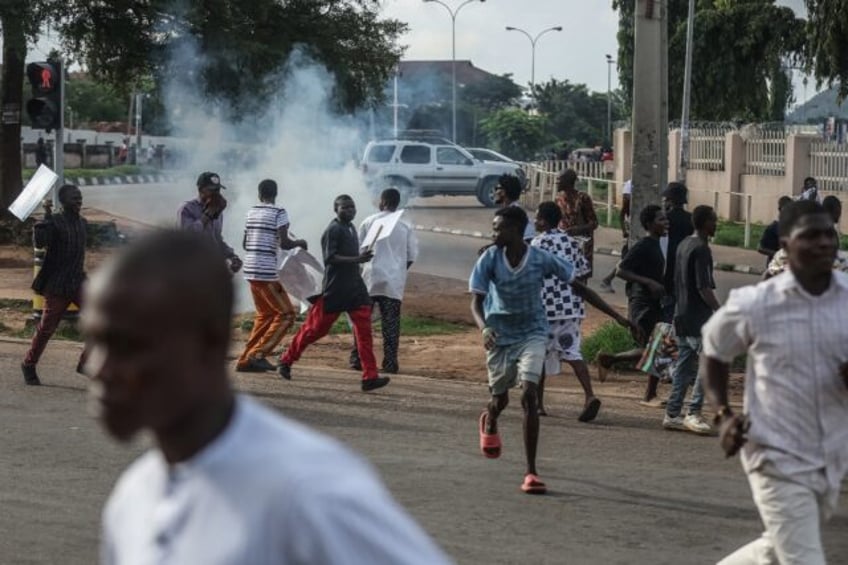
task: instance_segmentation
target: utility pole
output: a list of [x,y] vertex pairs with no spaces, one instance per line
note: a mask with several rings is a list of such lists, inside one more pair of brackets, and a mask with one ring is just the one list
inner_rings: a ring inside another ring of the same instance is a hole
[[695,12],[695,0],[689,0],[686,42],[685,67],[683,91],[681,125],[681,139],[679,161],[677,175],[677,180],[685,184],[686,180],[689,161],[690,137],[690,116],[691,94],[693,43]]
[[60,106],[58,114],[59,124],[55,131],[54,154],[54,171],[58,178],[51,191],[53,205],[54,209],[58,209],[58,187],[62,186],[65,182],[64,173],[64,119],[66,84],[66,77],[63,60],[59,58],[56,62],[58,77]]
[[[667,184],[668,152],[668,98],[667,93],[668,59],[667,15],[665,3],[659,0],[636,0],[634,61],[633,74],[633,111],[632,115],[633,155],[631,218],[638,220],[641,210],[647,205],[660,203],[660,191]],[[641,229],[635,224],[630,231],[630,244],[634,244],[641,237]]]
[[398,72],[396,68],[393,81],[393,138],[397,140],[398,134]]
[[614,143],[612,129],[612,110],[611,87],[611,75],[612,65],[616,63],[616,60],[610,55],[606,53],[606,57],[608,69],[608,80],[607,103],[607,133],[606,138],[611,148]]
[[136,164],[140,164],[140,157],[142,149],[142,114],[143,94],[139,92],[136,95],[136,105],[135,107],[136,111],[135,115],[136,123]]

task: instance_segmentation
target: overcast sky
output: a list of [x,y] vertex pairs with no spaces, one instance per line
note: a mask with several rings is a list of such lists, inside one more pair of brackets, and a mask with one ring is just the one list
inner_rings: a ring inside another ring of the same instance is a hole
[[[458,60],[470,59],[477,67],[496,74],[511,73],[517,83],[523,86],[530,82],[531,68],[531,47],[529,39],[521,33],[505,30],[506,26],[521,28],[533,36],[549,27],[562,26],[564,31],[547,33],[536,43],[536,83],[554,78],[587,84],[592,90],[605,92],[607,88],[607,73],[606,54],[617,55],[617,13],[612,10],[612,0],[486,0],[468,3],[458,12],[456,28],[456,56]],[[410,60],[451,60],[451,18],[446,8],[434,2],[426,3],[422,0],[383,0],[383,15],[409,23],[409,31],[400,41],[408,47],[404,58]],[[51,42],[43,40],[30,51],[30,60],[46,56]],[[778,0],[778,4],[790,5],[800,14],[804,14],[804,0]],[[804,97],[800,77],[796,77],[796,97],[800,103]],[[465,0],[442,0],[454,9]],[[612,87],[617,88],[616,70],[613,66]],[[816,93],[811,81],[807,98]]]
[[[549,27],[562,26],[564,31],[547,33],[537,42],[535,79],[538,84],[552,78],[587,84],[591,90],[605,92],[607,88],[607,74],[606,53],[616,57],[618,17],[610,0],[485,0],[484,2],[474,1],[461,8],[456,19],[456,56],[458,60],[469,59],[478,67],[496,74],[511,73],[518,84],[525,85],[531,81],[531,43],[522,33],[504,30],[506,26],[521,28],[533,36]],[[432,59],[451,60],[451,18],[447,10],[434,2],[426,3],[422,0],[383,0],[385,15],[409,23],[410,30],[401,42],[408,47],[404,58],[412,60]],[[793,6],[799,14],[803,14],[804,0],[779,0],[778,4]],[[443,0],[445,4],[455,9],[465,0]],[[613,66],[612,86],[616,89],[617,81]],[[799,88],[796,94],[799,99],[804,95]],[[810,87],[807,95],[812,96],[814,88]]]

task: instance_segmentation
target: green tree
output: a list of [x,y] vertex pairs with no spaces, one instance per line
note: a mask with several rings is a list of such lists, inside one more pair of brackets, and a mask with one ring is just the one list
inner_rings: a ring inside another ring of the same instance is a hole
[[825,82],[830,86],[837,86],[838,97],[840,101],[848,97],[848,3],[843,0],[806,0],[808,15],[807,28],[807,49],[805,53],[808,67],[813,71],[819,83]]
[[[804,39],[804,24],[790,8],[775,5],[775,0],[698,0],[693,44],[692,118],[704,120],[782,120],[792,98],[784,64],[798,60],[802,54]],[[688,0],[668,0],[669,68],[669,114],[673,119],[681,113],[688,4]],[[619,45],[618,63],[620,80],[628,99],[632,99],[634,1],[613,0],[613,7],[619,10],[620,24],[618,35]]]
[[[607,108],[608,102],[606,93],[591,92],[585,84],[575,84],[568,81],[553,79],[546,83],[536,85],[535,95],[538,111],[546,117],[546,130],[550,136],[570,146],[594,146],[604,144],[607,118]],[[613,121],[618,120],[624,115],[620,95],[613,97]]]
[[484,80],[468,85],[463,89],[462,98],[464,102],[486,112],[490,112],[514,105],[521,96],[523,90],[513,81],[511,73],[503,75],[488,77]]
[[[111,122],[125,121],[127,119],[128,99],[111,86],[105,83],[77,74],[67,82],[66,97],[66,108],[74,113],[74,123]],[[68,116],[66,116],[66,124],[68,121]]]
[[531,115],[522,110],[513,108],[508,108],[496,111],[482,121],[480,125],[487,136],[492,147],[498,151],[518,160],[529,160],[551,140],[546,131],[544,117]]
[[[68,51],[80,54],[89,71],[120,89],[130,90],[141,77],[182,77],[184,81],[196,83],[211,99],[228,103],[235,118],[246,117],[257,113],[286,78],[280,67],[298,46],[313,59],[326,66],[336,79],[335,99],[340,109],[349,110],[382,98],[384,87],[404,49],[396,42],[407,26],[396,20],[381,19],[379,0],[296,0],[285,2],[274,0],[190,0],[176,4],[171,0],[112,0],[80,0],[69,4],[57,14],[58,27]],[[180,55],[199,52],[201,57]]]

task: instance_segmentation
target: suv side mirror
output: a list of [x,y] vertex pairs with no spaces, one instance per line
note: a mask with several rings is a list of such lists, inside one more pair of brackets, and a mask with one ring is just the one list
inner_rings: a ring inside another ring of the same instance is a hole
[[475,162],[471,159],[466,158],[464,164],[467,166],[472,166],[474,163]]

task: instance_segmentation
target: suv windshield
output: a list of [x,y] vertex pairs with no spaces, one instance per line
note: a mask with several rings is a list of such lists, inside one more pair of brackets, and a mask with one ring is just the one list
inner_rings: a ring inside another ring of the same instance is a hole
[[470,149],[469,151],[475,158],[486,161],[484,160],[499,162],[508,162],[495,153],[480,149]]
[[366,159],[370,162],[383,163],[389,162],[395,150],[395,145],[375,145],[370,148]]

